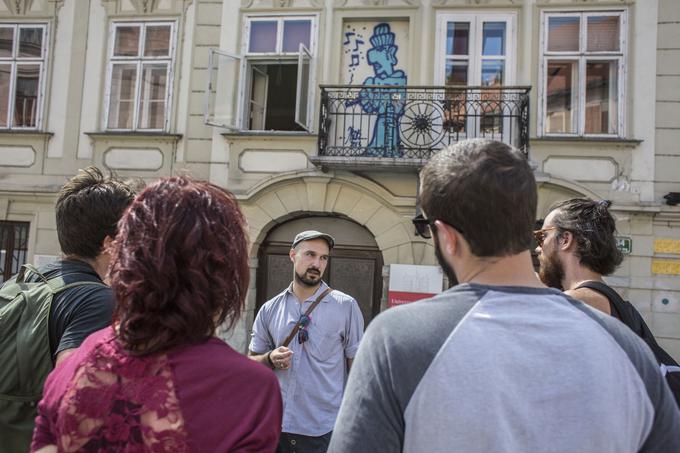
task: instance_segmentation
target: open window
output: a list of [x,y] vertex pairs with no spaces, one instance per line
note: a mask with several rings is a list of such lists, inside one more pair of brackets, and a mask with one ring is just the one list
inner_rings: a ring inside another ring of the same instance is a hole
[[238,86],[241,65],[242,59],[240,55],[228,53],[215,49],[211,49],[209,54],[208,77],[206,91],[204,114],[204,120],[206,124],[231,130],[240,130],[238,96],[233,95],[233,87]]
[[314,84],[313,77],[316,25],[317,19],[313,16],[284,15],[286,16],[251,16],[247,18],[243,51],[244,58],[241,85],[241,102],[243,117],[240,123],[244,129],[274,131],[311,131],[313,123]]
[[310,51],[306,48],[304,44],[300,43],[299,47],[298,66],[297,89],[298,96],[296,97],[295,116],[295,123],[309,132],[312,128],[312,121],[310,113],[311,109],[310,103],[313,99],[313,96],[309,96],[310,90],[313,86],[312,79],[313,58]]

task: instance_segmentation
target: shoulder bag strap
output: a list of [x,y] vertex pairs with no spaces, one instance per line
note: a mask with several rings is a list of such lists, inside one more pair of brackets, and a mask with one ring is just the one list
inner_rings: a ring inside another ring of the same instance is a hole
[[[333,290],[329,287],[323,292],[317,298],[310,306],[305,313],[305,316],[309,316],[316,307],[326,295]],[[300,329],[301,327],[301,320],[298,321],[288,336],[283,343],[282,346],[287,347]]]

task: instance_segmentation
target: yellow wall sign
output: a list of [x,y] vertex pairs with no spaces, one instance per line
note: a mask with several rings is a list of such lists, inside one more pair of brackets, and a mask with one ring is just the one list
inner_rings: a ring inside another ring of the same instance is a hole
[[655,239],[654,242],[654,253],[675,254],[680,254],[680,240],[676,239]]
[[680,275],[680,260],[666,259],[652,259],[652,274],[675,275]]

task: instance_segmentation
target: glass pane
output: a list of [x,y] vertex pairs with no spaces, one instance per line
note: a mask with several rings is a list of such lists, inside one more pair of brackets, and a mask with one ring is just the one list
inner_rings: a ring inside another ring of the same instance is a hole
[[447,32],[446,49],[447,55],[469,55],[469,42],[470,24],[466,22],[447,22]]
[[482,55],[505,55],[505,44],[506,22],[485,22],[483,25],[483,44]]
[[9,27],[0,27],[0,58],[11,58],[12,54],[14,34],[14,29]]
[[311,59],[307,53],[303,51],[298,60],[298,79],[297,83],[300,91],[297,93],[296,108],[296,115],[295,120],[299,125],[308,130],[310,126],[308,107],[308,98],[310,86]]
[[283,43],[283,52],[298,52],[300,43],[304,44],[306,48],[310,49],[311,20],[288,20],[284,22]]
[[277,27],[277,21],[252,21],[250,27],[250,31],[249,52],[276,52]]
[[163,56],[169,56],[170,52],[171,26],[169,25],[151,25],[146,27],[145,43],[144,52],[144,56],[150,57]]
[[42,57],[43,32],[43,28],[19,28],[19,50],[18,57],[23,57],[38,58]]
[[140,30],[140,26],[120,26],[115,28],[116,31],[114,51],[114,56],[138,56],[139,48]]
[[575,133],[574,126],[573,116],[576,110],[577,62],[573,61],[553,61],[548,62],[546,87],[546,132],[551,133]]
[[587,18],[587,51],[593,52],[596,51],[619,51],[620,31],[619,16],[592,16]]
[[452,61],[448,61],[446,64],[446,68],[445,81],[446,85],[465,86],[468,84],[468,62],[464,60]]
[[108,123],[107,127],[115,129],[131,129],[133,124],[133,117],[135,94],[135,87],[137,72],[137,68],[135,64],[119,64],[113,66],[111,78],[111,84]]
[[40,74],[40,64],[28,64],[26,65],[17,65],[16,72],[16,78],[14,110],[14,117],[13,122],[15,127],[35,127],[37,124],[37,114]]
[[569,51],[579,52],[580,17],[548,17],[548,51],[560,51],[564,52]]
[[586,65],[586,111],[585,132],[588,134],[613,134],[617,133],[618,112],[617,99],[618,88],[617,83],[617,61],[600,61],[602,62],[589,61]]
[[504,74],[504,60],[482,60],[482,74],[481,85],[486,86],[499,86],[503,84]]
[[165,120],[166,89],[167,79],[167,64],[151,64],[143,66],[143,70],[141,86],[140,108],[138,126],[141,129],[163,129]]
[[0,65],[0,127],[8,127],[8,117],[9,95],[11,76],[11,65],[7,64]]

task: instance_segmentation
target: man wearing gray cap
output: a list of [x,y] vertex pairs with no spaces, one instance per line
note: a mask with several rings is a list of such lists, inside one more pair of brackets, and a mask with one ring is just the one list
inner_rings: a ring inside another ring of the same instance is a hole
[[294,278],[290,286],[262,306],[255,319],[249,350],[251,358],[275,370],[279,379],[284,405],[282,432],[277,452],[326,452],[343,394],[345,381],[363,333],[364,325],[362,314],[355,299],[348,295],[330,288],[322,279],[335,240],[329,235],[318,231],[310,230],[299,233],[294,239],[289,255],[293,264]]

